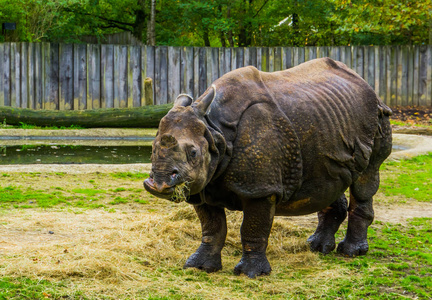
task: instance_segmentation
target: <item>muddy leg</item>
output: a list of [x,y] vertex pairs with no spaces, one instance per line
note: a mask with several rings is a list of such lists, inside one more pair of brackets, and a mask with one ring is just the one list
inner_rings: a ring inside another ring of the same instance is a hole
[[222,269],[221,256],[221,251],[224,245],[227,233],[226,216],[223,208],[216,207],[203,204],[204,205],[194,206],[196,212],[201,223],[202,231],[202,243],[195,253],[191,255],[185,263],[184,268],[197,268],[209,272],[214,272]]
[[336,245],[334,236],[338,229],[340,225],[345,219],[347,215],[347,200],[344,194],[338,200],[333,203],[328,207],[322,211],[318,212],[318,225],[316,230],[314,234],[308,238],[309,245],[312,251],[318,251],[324,254],[327,254],[335,249]]
[[262,275],[267,275],[272,271],[265,252],[268,244],[268,239],[272,225],[273,219],[275,212],[275,196],[264,199],[255,199],[246,201],[242,204],[244,208],[243,213],[243,222],[241,228],[241,235],[243,250],[242,258],[234,269],[234,273],[238,275],[242,273],[251,278]]

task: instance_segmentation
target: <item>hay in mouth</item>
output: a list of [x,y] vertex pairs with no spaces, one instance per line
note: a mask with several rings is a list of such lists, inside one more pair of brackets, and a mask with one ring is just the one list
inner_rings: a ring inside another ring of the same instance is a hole
[[176,185],[173,193],[171,197],[171,201],[178,203],[186,201],[190,190],[188,186],[188,182],[183,182],[183,183]]

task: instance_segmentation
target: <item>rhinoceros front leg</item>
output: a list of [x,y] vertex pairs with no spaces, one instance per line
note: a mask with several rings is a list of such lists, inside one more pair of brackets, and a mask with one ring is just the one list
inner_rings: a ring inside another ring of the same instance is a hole
[[243,251],[242,257],[240,261],[234,269],[234,273],[238,275],[242,273],[251,278],[262,275],[267,275],[272,271],[268,260],[266,256],[266,250],[275,212],[275,196],[263,199],[253,199],[243,202],[243,222],[241,228],[241,236]]
[[195,268],[203,270],[207,272],[214,272],[222,269],[221,256],[221,251],[224,245],[227,233],[226,218],[225,212],[223,208],[203,204],[203,205],[194,206],[196,212],[201,223],[202,231],[202,242],[197,251],[188,258],[183,268]]
[[344,194],[338,200],[333,203],[328,207],[318,213],[318,225],[316,230],[314,234],[308,238],[309,245],[312,251],[318,251],[324,254],[327,254],[334,250],[336,246],[335,239],[335,234],[339,228],[340,224],[344,221],[347,215],[347,200]]

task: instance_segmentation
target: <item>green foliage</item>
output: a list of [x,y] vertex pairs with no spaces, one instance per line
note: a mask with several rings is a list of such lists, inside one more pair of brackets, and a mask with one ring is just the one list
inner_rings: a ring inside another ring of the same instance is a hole
[[395,162],[388,162],[382,165],[382,170],[386,172],[388,176],[385,181],[382,182],[380,186],[381,191],[387,196],[401,195],[419,201],[429,202],[432,198],[432,154],[418,156],[408,160],[403,160]]
[[[409,1],[385,0],[380,1],[324,0],[311,1],[301,0],[193,0],[163,1],[156,1],[156,40],[158,45],[187,46],[232,46],[312,46],[345,45],[420,44],[427,44],[431,30],[432,6],[430,0]],[[78,42],[81,35],[94,35],[102,39],[104,34],[130,30],[136,38],[145,43],[150,12],[151,0],[45,0],[0,0],[0,22],[17,22],[17,31],[6,37],[0,35],[0,40],[20,41]]]

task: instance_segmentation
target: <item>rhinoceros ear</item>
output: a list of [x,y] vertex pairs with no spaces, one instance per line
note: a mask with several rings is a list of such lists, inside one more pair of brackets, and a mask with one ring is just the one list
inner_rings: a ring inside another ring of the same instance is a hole
[[174,102],[174,107],[180,106],[184,106],[185,107],[191,105],[193,101],[193,99],[190,95],[184,94],[180,94],[176,99]]
[[210,111],[210,107],[213,100],[215,99],[216,95],[216,86],[212,85],[207,94],[201,99],[199,99],[192,104],[192,106],[195,112],[199,117],[203,117],[209,113]]

